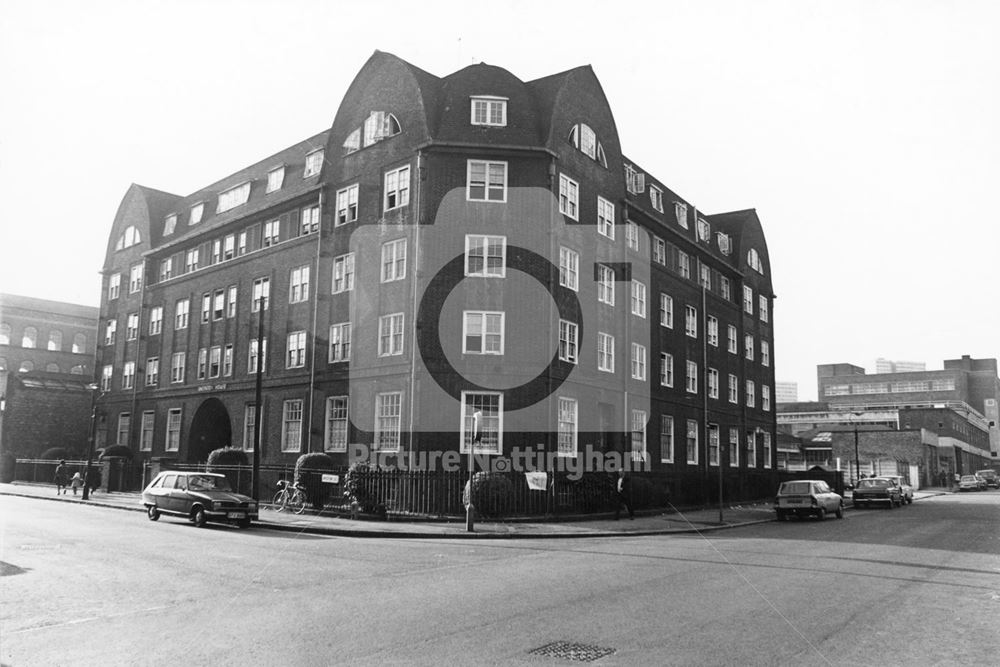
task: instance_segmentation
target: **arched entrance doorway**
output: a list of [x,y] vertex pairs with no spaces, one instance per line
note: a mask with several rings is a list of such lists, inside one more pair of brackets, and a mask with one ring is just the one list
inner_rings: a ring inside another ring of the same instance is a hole
[[187,451],[187,462],[193,463],[206,461],[210,452],[216,449],[230,446],[232,437],[230,416],[221,401],[216,398],[209,398],[202,403],[196,411],[190,428]]

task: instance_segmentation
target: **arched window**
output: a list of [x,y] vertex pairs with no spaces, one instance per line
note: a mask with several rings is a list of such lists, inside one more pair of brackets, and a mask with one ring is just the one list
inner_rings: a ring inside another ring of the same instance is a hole
[[37,344],[37,328],[29,326],[25,327],[22,339],[22,348],[36,348]]
[[84,371],[84,365],[76,365],[71,368],[70,373],[76,375],[83,375]]
[[26,372],[34,370],[34,363],[30,360],[23,360],[20,366],[19,372]]
[[116,244],[116,250],[121,250],[137,244],[141,242],[141,236],[138,230],[135,226],[129,226],[123,231]]
[[86,353],[87,343],[86,335],[82,333],[78,333],[74,335],[72,348],[72,352],[76,354],[81,354]]
[[762,275],[764,274],[764,268],[758,252],[755,248],[751,248],[748,252],[747,259],[749,266]]
[[348,136],[343,145],[345,155],[355,152],[360,149],[360,127],[351,132]]
[[50,363],[46,365],[46,371],[49,372],[59,373],[60,371],[59,365],[56,363]]
[[6,345],[10,345],[11,328],[9,324],[3,323],[0,326],[0,344]]
[[568,137],[568,141],[576,148],[592,159],[596,161],[606,168],[607,163],[603,147],[597,139],[594,130],[585,123],[581,123],[573,126]]
[[400,133],[401,129],[399,122],[392,113],[381,111],[373,111],[364,122],[363,127],[363,142],[364,147],[370,146],[377,142]]
[[61,331],[57,330],[52,330],[49,337],[48,348],[49,351],[61,351],[62,347],[62,335]]

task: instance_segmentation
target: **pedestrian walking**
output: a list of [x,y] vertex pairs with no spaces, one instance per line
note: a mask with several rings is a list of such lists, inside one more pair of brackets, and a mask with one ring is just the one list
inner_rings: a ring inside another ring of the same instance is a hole
[[89,494],[91,494],[99,488],[101,484],[101,473],[98,467],[95,466],[90,468],[86,476],[85,484],[89,490]]
[[65,464],[65,460],[60,460],[60,461],[55,470],[54,481],[57,487],[57,495],[66,493],[67,479],[67,472]]
[[78,491],[81,487],[83,483],[83,479],[79,471],[75,471],[70,481],[74,496],[76,496]]
[[629,475],[627,475],[624,469],[619,469],[615,487],[616,493],[616,502],[615,519],[618,520],[620,516],[620,511],[623,504],[627,508],[630,519],[634,519],[634,513],[631,501],[631,480]]

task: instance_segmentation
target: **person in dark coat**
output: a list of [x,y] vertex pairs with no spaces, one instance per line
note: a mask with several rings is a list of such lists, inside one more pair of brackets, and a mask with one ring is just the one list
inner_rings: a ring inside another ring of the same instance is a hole
[[68,482],[68,478],[65,460],[60,460],[59,464],[56,467],[54,477],[54,481],[57,487],[57,495],[66,493],[66,489]]
[[634,513],[631,501],[631,480],[629,475],[627,475],[624,469],[619,469],[615,486],[616,496],[616,502],[615,519],[618,520],[620,516],[620,511],[623,504],[628,511],[630,519],[634,519]]
[[99,468],[95,466],[91,466],[86,474],[85,485],[89,490],[88,496],[101,486],[101,472]]

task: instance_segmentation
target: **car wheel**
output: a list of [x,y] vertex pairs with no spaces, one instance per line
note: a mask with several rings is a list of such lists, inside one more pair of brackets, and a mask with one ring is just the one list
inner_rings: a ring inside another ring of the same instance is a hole
[[844,507],[842,502],[840,505],[838,505],[837,509],[835,514],[837,519],[843,519],[844,517]]
[[191,519],[195,526],[200,528],[205,526],[207,522],[207,518],[204,511],[203,507],[196,507],[192,513]]
[[242,529],[246,529],[250,527],[252,523],[251,519],[247,518],[248,519],[243,519],[238,521],[238,527]]
[[888,507],[890,510],[895,508],[895,504],[894,500],[890,497],[889,500]]
[[150,521],[157,521],[160,517],[160,513],[155,505],[152,505],[147,508],[147,516]]
[[911,496],[906,499],[907,504],[912,504],[913,502],[913,497]]
[[819,507],[817,511],[817,521],[821,521],[825,520],[826,516],[826,511],[824,507]]

